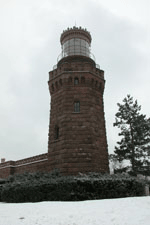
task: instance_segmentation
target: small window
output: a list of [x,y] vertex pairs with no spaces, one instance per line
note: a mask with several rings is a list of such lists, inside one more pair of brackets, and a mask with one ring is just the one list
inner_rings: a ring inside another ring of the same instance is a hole
[[102,87],[102,84],[100,82],[99,84],[99,88],[101,91]]
[[96,81],[95,86],[96,88],[98,84],[98,81]]
[[54,86],[53,83],[51,87],[53,93],[54,90]]
[[59,82],[60,86],[62,86],[62,79],[60,79]]
[[74,103],[74,112],[80,112],[80,102],[78,101]]
[[79,79],[77,78],[74,79],[74,84],[77,85],[79,84]]
[[55,140],[59,138],[59,127],[57,126],[55,126]]
[[58,87],[58,82],[56,80],[55,84],[57,90]]

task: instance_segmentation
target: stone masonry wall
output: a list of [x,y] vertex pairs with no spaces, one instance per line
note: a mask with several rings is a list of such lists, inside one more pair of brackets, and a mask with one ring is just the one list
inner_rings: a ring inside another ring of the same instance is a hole
[[[52,169],[55,168],[59,168],[63,174],[76,174],[80,172],[84,173],[89,172],[109,172],[108,163],[108,156],[105,125],[103,101],[104,79],[104,72],[96,67],[95,63],[92,60],[85,57],[77,57],[69,57],[59,62],[57,69],[50,72],[49,88],[51,95],[51,112],[50,117],[49,140],[49,146],[48,151],[49,161]],[[80,101],[80,112],[74,112],[74,104],[76,101]],[[55,127],[59,127],[59,138],[55,139],[56,133]],[[79,82],[76,86],[74,83],[74,79],[77,78]]]
[[9,176],[9,175],[18,174],[26,172],[30,172],[31,173],[39,171],[43,171],[47,172],[51,170],[50,169],[48,161],[48,154],[46,153],[47,154],[43,154],[28,158],[16,161],[11,161],[5,162],[0,164],[0,178],[5,178]]

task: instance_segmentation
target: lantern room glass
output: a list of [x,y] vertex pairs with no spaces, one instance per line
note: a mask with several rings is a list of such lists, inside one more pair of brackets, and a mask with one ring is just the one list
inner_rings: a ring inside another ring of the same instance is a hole
[[65,57],[73,55],[81,55],[85,56],[90,57],[90,44],[86,41],[82,39],[78,38],[74,38],[67,40],[62,46],[62,57]]

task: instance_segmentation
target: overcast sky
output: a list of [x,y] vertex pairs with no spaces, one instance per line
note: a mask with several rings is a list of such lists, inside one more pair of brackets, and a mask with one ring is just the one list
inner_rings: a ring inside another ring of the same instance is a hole
[[113,124],[117,110],[117,102],[122,102],[123,98],[128,94],[134,97],[142,107],[142,113],[150,117],[150,45],[150,0],[0,0],[0,158],[6,158],[6,160],[16,160],[40,154],[47,152],[50,100],[47,81],[48,81],[48,73],[57,62],[57,58],[61,51],[60,41],[60,34],[68,27],[81,26],[91,32],[92,38],[91,50],[96,58],[96,62],[105,73],[106,84],[104,95],[104,103],[108,145],[109,153],[112,153],[115,145],[118,139],[118,129],[113,127]]

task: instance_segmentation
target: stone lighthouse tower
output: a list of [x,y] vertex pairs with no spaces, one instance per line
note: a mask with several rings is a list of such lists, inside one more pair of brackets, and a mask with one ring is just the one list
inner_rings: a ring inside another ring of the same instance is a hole
[[58,168],[64,175],[93,172],[109,172],[108,160],[108,156],[106,134],[104,114],[103,97],[104,86],[105,82],[104,77],[104,71],[99,68],[94,59],[90,51],[91,41],[91,34],[85,29],[74,27],[64,31],[61,35],[60,39],[62,50],[61,54],[58,58],[57,64],[52,71],[49,72],[49,80],[48,82],[51,99],[50,123],[49,128],[48,153],[49,161],[51,169]]

